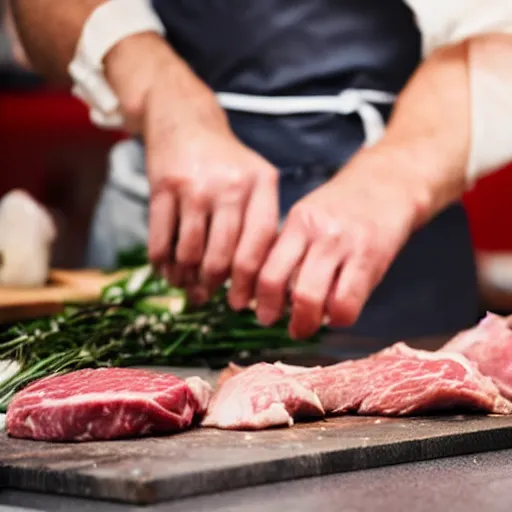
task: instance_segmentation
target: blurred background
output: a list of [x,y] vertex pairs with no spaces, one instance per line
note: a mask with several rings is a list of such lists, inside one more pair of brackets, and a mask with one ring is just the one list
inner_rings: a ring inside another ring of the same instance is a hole
[[[46,206],[53,215],[58,233],[52,258],[52,266],[63,268],[81,267],[85,242],[93,208],[105,175],[108,150],[123,134],[104,131],[94,128],[90,122],[86,108],[66,90],[50,86],[31,71],[13,30],[5,0],[0,1],[0,198],[12,189],[19,188],[24,189]],[[512,202],[509,196],[512,186],[512,165],[483,180],[465,196],[464,201],[471,223],[474,246],[478,254],[484,307],[495,310],[512,311]]]
[[75,267],[82,265],[84,246],[92,210],[105,175],[106,163],[109,148],[124,135],[100,130],[90,123],[87,109],[66,90],[49,86],[30,69],[12,27],[6,0],[0,0],[0,198],[12,189],[22,188],[44,204],[51,212],[56,223],[58,236],[53,254],[53,266],[66,268]]

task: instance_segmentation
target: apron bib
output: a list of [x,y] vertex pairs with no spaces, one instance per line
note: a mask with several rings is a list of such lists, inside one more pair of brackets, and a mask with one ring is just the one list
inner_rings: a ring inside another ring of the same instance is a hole
[[[295,202],[330,178],[362,145],[375,143],[382,134],[394,99],[419,63],[421,52],[420,37],[411,12],[401,0],[260,0],[254,3],[237,0],[152,0],[165,25],[170,44],[217,94],[218,100],[227,111],[233,130],[244,143],[257,151],[280,169],[280,204],[283,217]],[[462,205],[455,205],[443,212],[428,225],[414,234],[372,296],[356,325],[344,331],[354,334],[391,340],[448,333],[467,327],[477,319],[478,301],[475,266],[467,221]],[[144,172],[144,147],[139,141],[128,141],[118,145],[112,152],[109,178],[95,216],[88,254],[89,265],[111,267],[118,251],[146,241],[149,188]]]

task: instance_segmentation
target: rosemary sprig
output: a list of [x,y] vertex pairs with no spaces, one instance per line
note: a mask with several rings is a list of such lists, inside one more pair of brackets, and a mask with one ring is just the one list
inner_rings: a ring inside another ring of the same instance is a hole
[[[146,365],[173,365],[177,366],[204,365],[217,368],[226,364],[230,359],[257,355],[269,349],[308,347],[308,343],[298,344],[288,337],[286,318],[270,329],[259,325],[252,311],[234,312],[229,308],[226,297],[227,286],[220,290],[205,306],[195,309],[189,307],[184,290],[170,287],[165,280],[154,274],[150,266],[146,264],[135,269],[124,278],[105,288],[98,303],[87,305],[69,305],[60,315],[15,325],[0,333],[0,360],[16,360],[20,365],[20,371],[8,380],[0,384],[0,412],[6,409],[11,398],[17,391],[35,380],[46,376],[87,367]],[[139,249],[132,258],[125,256],[123,261],[141,262],[144,253]]]

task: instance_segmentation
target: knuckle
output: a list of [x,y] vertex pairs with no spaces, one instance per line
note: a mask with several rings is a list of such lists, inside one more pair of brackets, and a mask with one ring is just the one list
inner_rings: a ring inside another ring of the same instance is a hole
[[363,248],[375,245],[376,236],[378,233],[377,224],[374,220],[366,219],[357,223],[357,229],[351,230],[352,239],[354,244],[355,245]]
[[259,267],[258,263],[255,259],[247,258],[242,259],[235,259],[233,266],[235,273],[240,274],[244,276],[252,276],[258,273]]
[[156,164],[150,167],[148,172],[151,182],[151,192],[153,196],[164,192],[175,192],[181,188],[186,178],[179,174],[169,174],[165,166]]
[[248,176],[246,176],[242,173],[238,171],[232,171],[223,176],[220,185],[222,192],[217,198],[219,202],[224,205],[238,205],[243,202],[247,195],[250,185]]
[[368,243],[358,247],[356,253],[358,258],[359,268],[362,270],[366,270],[371,267],[379,266],[379,251],[376,246],[372,243]]
[[265,273],[262,273],[259,278],[258,281],[259,288],[269,293],[275,293],[280,291],[283,287],[282,280],[275,276],[270,275]]
[[198,185],[193,183],[188,187],[187,197],[188,201],[192,206],[196,208],[201,209],[207,206],[209,202],[209,196],[208,192],[204,186]]
[[322,297],[315,293],[310,290],[304,290],[300,288],[296,288],[293,292],[292,296],[293,298],[294,307],[299,307],[302,309],[309,309],[307,308],[316,309],[322,306]]
[[313,233],[317,234],[325,230],[325,227],[320,220],[319,215],[318,208],[306,201],[300,201],[291,208],[286,222],[290,224],[295,228],[301,228]]
[[300,203],[296,203],[290,210],[287,217],[286,221],[286,225],[294,227],[303,225],[308,217],[307,207]]
[[200,264],[203,256],[200,243],[188,240],[183,240],[178,244],[176,252],[176,261],[180,264],[187,266]]
[[292,206],[292,207],[289,211],[288,218],[293,221],[293,220],[297,220],[302,218],[304,215],[307,208],[304,204],[304,203],[299,202]]
[[341,244],[344,240],[343,234],[339,226],[331,226],[333,227],[326,226],[322,233],[320,235],[318,240],[322,247],[329,252],[336,251],[340,248]]
[[195,256],[193,251],[186,247],[184,248],[179,248],[176,252],[176,262],[184,266],[188,266],[198,264],[201,260]]
[[217,260],[205,262],[202,270],[203,274],[209,278],[218,278],[227,274],[229,269],[229,265],[227,261],[223,259],[217,259]]
[[245,189],[247,185],[248,179],[247,175],[246,175],[238,169],[234,169],[230,172],[226,173],[223,177],[225,191],[229,193],[236,194]]

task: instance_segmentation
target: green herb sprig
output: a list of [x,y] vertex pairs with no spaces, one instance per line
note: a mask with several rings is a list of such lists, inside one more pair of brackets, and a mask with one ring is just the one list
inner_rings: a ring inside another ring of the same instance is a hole
[[[5,411],[13,395],[28,384],[43,377],[89,367],[149,365],[200,366],[218,368],[235,358],[255,356],[265,351],[294,347],[307,347],[308,343],[298,344],[288,336],[286,317],[270,329],[259,325],[252,311],[234,312],[229,308],[226,297],[227,287],[222,288],[205,306],[195,309],[189,306],[184,290],[171,287],[146,264],[134,270],[126,277],[104,288],[98,303],[86,305],[70,305],[59,315],[13,326],[0,335],[0,360],[16,360],[20,365],[20,371],[0,385],[0,412]],[[140,252],[134,261],[141,262]],[[307,341],[315,343],[316,337]]]

